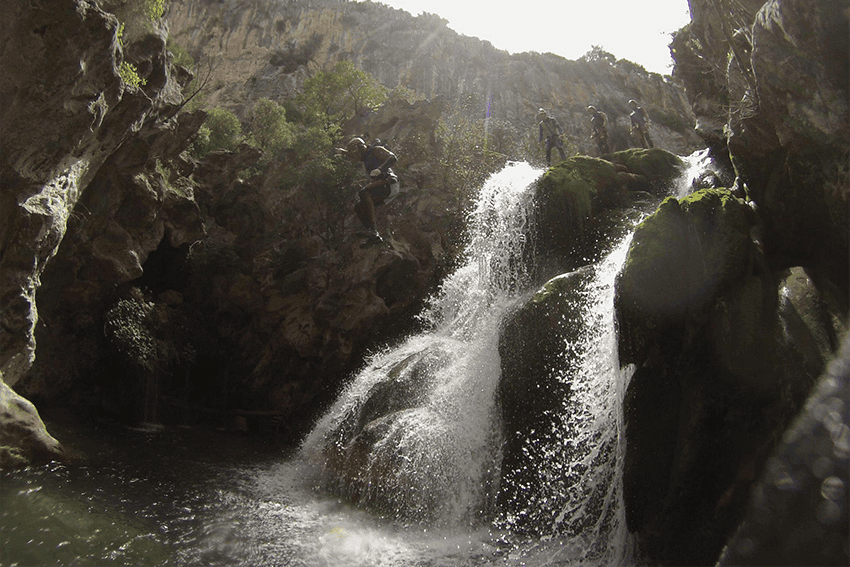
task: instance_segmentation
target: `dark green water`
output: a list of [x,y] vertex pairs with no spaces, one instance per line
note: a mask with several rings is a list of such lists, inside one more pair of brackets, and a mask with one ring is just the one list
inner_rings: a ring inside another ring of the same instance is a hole
[[287,448],[267,440],[212,431],[170,428],[156,432],[138,431],[115,425],[84,429],[48,425],[50,431],[65,445],[80,451],[82,458],[70,463],[48,465],[0,475],[0,566],[53,566],[153,566],[362,567],[459,566],[504,564],[488,530],[444,534],[420,527],[400,526],[351,508],[312,489],[309,471],[290,459]]
[[[4,565],[219,565],[240,564],[245,558],[261,558],[263,545],[250,528],[250,511],[258,505],[256,477],[259,471],[284,458],[283,449],[271,443],[217,432],[177,429],[148,432],[106,425],[88,430],[50,427],[51,432],[63,442],[81,453],[81,458],[67,464],[53,464],[0,476],[0,562]],[[261,565],[289,565],[286,558]]]

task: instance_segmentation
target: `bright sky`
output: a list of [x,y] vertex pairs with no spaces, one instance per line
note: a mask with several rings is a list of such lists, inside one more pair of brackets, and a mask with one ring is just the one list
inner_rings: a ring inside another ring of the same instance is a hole
[[527,51],[550,52],[575,60],[597,46],[621,59],[626,59],[644,66],[647,70],[669,75],[672,65],[668,45],[671,41],[670,34],[690,22],[688,0],[523,0],[512,3],[488,0],[378,0],[384,4],[407,11],[415,16],[425,12],[438,15],[449,22],[448,26],[458,33],[490,41],[496,48],[515,53]]

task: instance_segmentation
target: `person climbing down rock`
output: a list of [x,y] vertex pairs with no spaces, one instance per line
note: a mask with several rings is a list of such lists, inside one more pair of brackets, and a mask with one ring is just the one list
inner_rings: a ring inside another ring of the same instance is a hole
[[645,110],[634,100],[630,100],[629,103],[631,110],[630,116],[631,126],[631,134],[642,148],[654,148],[653,143],[649,136],[648,131],[649,120]]
[[586,108],[591,117],[591,138],[596,142],[600,155],[605,155],[610,153],[607,130],[607,115],[603,112],[597,110],[595,106],[590,105]]
[[358,194],[359,199],[354,208],[356,214],[361,223],[368,232],[368,237],[361,247],[366,247],[381,244],[383,240],[377,229],[375,208],[380,205],[389,203],[397,196],[400,187],[399,181],[392,168],[398,161],[394,153],[389,150],[378,140],[369,146],[361,137],[353,137],[346,145],[345,149],[339,148],[337,151],[355,162],[362,162],[369,177],[368,181],[359,189]]
[[551,154],[553,147],[558,149],[562,159],[563,160],[567,159],[565,153],[561,139],[562,130],[556,119],[552,117],[541,107],[537,114],[539,130],[539,142],[545,142],[547,164],[551,166]]

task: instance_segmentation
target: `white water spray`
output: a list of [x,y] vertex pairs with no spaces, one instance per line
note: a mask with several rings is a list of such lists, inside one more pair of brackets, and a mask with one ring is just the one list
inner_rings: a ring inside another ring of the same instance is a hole
[[500,373],[497,345],[500,319],[525,276],[522,259],[525,252],[525,232],[532,210],[530,185],[541,173],[525,163],[513,163],[490,178],[481,191],[477,206],[470,216],[470,240],[462,266],[449,277],[422,317],[433,330],[411,338],[398,347],[373,357],[305,441],[301,453],[306,460],[317,464],[327,473],[326,484],[336,492],[393,517],[444,526],[475,525],[484,519],[498,482],[501,436],[495,399]]
[[692,192],[700,183],[706,175],[710,175],[722,177],[722,173],[720,169],[714,161],[708,148],[693,152],[688,156],[682,158],[685,164],[685,168],[682,174],[676,182],[673,195],[678,198],[683,198]]
[[583,330],[576,344],[565,345],[564,356],[578,359],[571,364],[566,360],[556,361],[553,370],[557,379],[570,384],[570,392],[551,430],[527,441],[524,451],[538,478],[533,495],[529,494],[524,518],[509,516],[500,521],[508,530],[531,518],[544,524],[523,549],[522,555],[525,565],[626,565],[632,556],[622,501],[622,464],[625,453],[622,405],[631,368],[621,370],[617,350],[617,338],[614,311],[615,279],[625,261],[632,237],[629,232],[603,260],[593,267],[593,272],[573,300],[581,304]]

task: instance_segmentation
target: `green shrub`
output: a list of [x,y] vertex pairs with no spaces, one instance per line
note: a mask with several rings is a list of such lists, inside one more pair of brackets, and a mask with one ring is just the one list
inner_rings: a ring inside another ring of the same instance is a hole
[[138,88],[146,83],[145,79],[141,78],[138,74],[137,69],[134,65],[126,61],[122,61],[119,67],[119,75],[124,83],[134,88]]
[[161,19],[164,14],[166,6],[166,0],[144,0],[144,12],[150,22],[152,22]]
[[[124,83],[134,88],[138,88],[146,83],[146,81],[138,75],[137,67],[125,60],[123,60],[118,67],[119,75]],[[119,46],[122,48],[122,55],[124,46],[123,41],[125,27],[124,23],[120,23],[117,30],[116,35]]]
[[322,120],[340,125],[367,109],[377,108],[387,100],[387,89],[368,73],[356,68],[350,61],[341,61],[329,72],[322,71],[305,81],[303,91],[298,97],[299,104],[304,110],[304,115],[307,120],[314,121]]
[[241,124],[235,114],[223,108],[215,108],[209,111],[207,119],[199,130],[198,134],[191,147],[191,154],[200,160],[210,152],[222,149],[230,151],[234,151],[242,139],[241,130]]
[[292,146],[294,137],[294,126],[286,122],[286,111],[281,105],[264,97],[257,102],[251,114],[250,125],[251,140],[270,157],[278,156],[284,149]]

